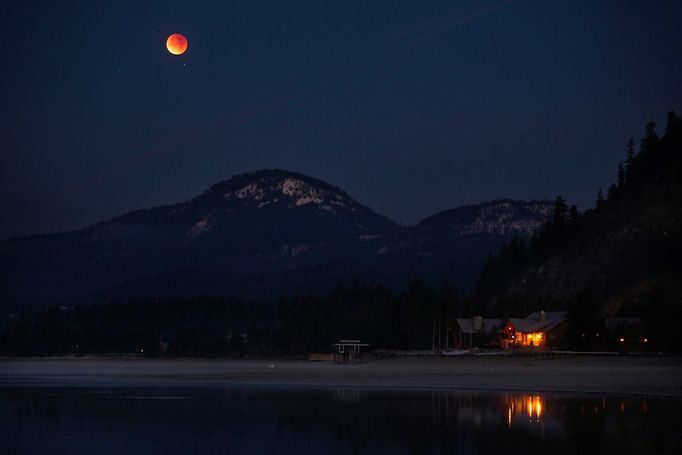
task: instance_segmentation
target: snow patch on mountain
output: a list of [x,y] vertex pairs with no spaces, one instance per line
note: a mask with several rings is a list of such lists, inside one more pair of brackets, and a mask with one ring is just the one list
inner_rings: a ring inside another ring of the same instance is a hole
[[292,198],[296,198],[295,205],[297,206],[301,206],[313,203],[318,205],[324,203],[324,191],[321,191],[300,180],[292,178],[287,178],[281,183],[280,187],[283,194]]
[[227,200],[239,200],[247,204],[254,204],[260,208],[286,201],[290,207],[301,207],[313,204],[320,210],[335,213],[339,210],[348,210],[353,211],[357,210],[356,203],[347,196],[341,193],[332,191],[326,188],[321,188],[302,179],[294,177],[288,177],[278,181],[266,178],[257,179],[236,190],[228,190],[222,196]]
[[266,192],[264,188],[259,185],[259,182],[254,182],[238,190],[234,193],[237,198],[242,199],[249,199],[257,201],[262,201],[265,196]]
[[[528,236],[532,235],[540,226],[542,226],[551,213],[552,207],[547,204],[531,204],[523,206],[522,210],[525,214],[520,213],[519,207],[507,202],[503,202],[483,207],[480,209],[475,219],[460,229],[460,235],[483,233],[502,235],[517,234]],[[527,213],[533,213],[531,217],[527,216]]]
[[215,219],[213,215],[208,215],[200,220],[191,227],[186,233],[187,237],[187,241],[191,241],[197,237],[203,235],[209,231],[215,224]]
[[256,206],[259,208],[261,208],[272,204],[276,204],[280,200],[277,198],[269,200],[268,200],[261,202]]
[[294,202],[295,206],[304,206],[310,204],[316,204],[319,209],[334,212],[339,208],[355,210],[340,194],[333,193],[324,189],[318,188],[304,181],[294,178],[287,178],[280,183],[280,190],[282,194],[296,200]]
[[530,236],[550,218],[553,211],[553,204],[549,201],[523,201],[501,200],[472,206],[466,206],[441,212],[426,219],[419,224],[423,227],[446,227],[453,231],[460,236],[476,234],[511,235]]

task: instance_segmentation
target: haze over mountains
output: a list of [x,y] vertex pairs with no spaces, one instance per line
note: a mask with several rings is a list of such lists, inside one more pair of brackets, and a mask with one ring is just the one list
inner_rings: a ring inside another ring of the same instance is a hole
[[[383,275],[399,272],[403,278],[433,276],[436,269],[445,277],[463,267],[468,270],[467,278],[451,276],[451,280],[470,287],[486,257],[513,236],[528,237],[552,215],[552,202],[501,200],[443,211],[426,218],[413,227],[403,227],[363,205],[338,188],[317,179],[298,173],[274,169],[239,175],[214,185],[204,193],[186,202],[131,212],[78,231],[13,239],[0,243],[0,279],[4,305],[20,306],[26,303],[55,301],[126,283],[182,272],[208,275],[227,272],[252,277],[268,274],[314,277],[322,266],[330,282],[342,275],[359,274],[359,270],[374,270]],[[262,279],[254,278],[262,286],[268,286]]]

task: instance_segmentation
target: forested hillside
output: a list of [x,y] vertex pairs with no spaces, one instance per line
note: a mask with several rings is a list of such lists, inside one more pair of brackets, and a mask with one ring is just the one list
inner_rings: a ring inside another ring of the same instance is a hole
[[561,197],[556,198],[554,216],[527,242],[516,240],[509,242],[498,255],[490,258],[478,281],[476,297],[482,311],[498,315],[522,314],[540,307],[544,309],[590,307],[595,315],[643,315],[657,322],[660,333],[675,333],[663,326],[677,322],[682,306],[682,277],[680,263],[682,252],[682,120],[673,112],[669,112],[664,134],[660,137],[653,122],[648,123],[638,149],[632,139],[628,142],[624,161],[618,165],[616,179],[604,195],[603,190],[598,191],[595,208],[580,213],[575,206],[568,207]]

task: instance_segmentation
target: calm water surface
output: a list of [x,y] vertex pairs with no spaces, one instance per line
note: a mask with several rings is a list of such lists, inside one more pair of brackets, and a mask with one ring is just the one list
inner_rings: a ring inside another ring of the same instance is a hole
[[536,393],[495,393],[358,389],[231,388],[225,389],[182,389],[0,388],[0,453],[65,453],[126,453],[359,453],[515,453],[530,454],[593,453],[610,454],[682,453],[682,401],[673,400],[592,395],[588,396]]

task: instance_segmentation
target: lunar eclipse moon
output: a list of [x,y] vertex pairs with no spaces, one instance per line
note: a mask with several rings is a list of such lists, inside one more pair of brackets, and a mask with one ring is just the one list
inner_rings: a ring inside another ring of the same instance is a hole
[[187,40],[184,35],[177,33],[171,35],[167,38],[166,45],[167,49],[171,54],[176,55],[180,55],[186,52],[188,45]]

